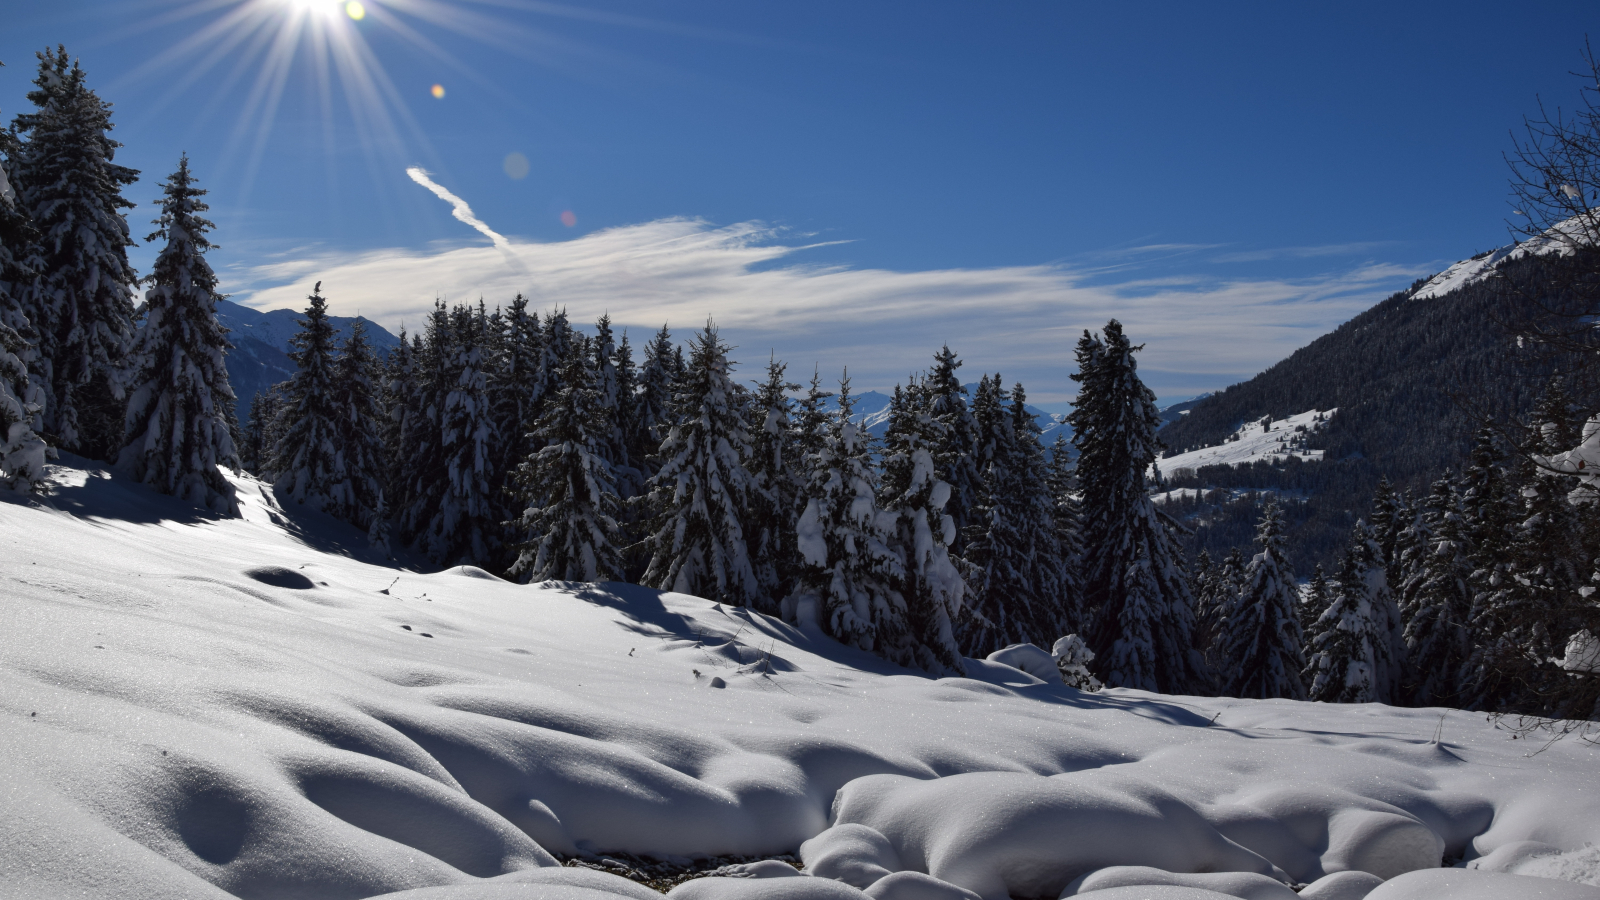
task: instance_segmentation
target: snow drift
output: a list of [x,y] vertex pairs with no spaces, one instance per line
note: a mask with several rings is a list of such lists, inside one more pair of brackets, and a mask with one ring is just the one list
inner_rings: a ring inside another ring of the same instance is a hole
[[514,585],[472,568],[417,575],[368,556],[361,535],[317,514],[289,514],[250,479],[237,481],[245,519],[218,520],[69,456],[47,502],[0,501],[0,609],[0,894],[17,897],[215,898],[640,899],[657,894],[614,875],[559,867],[558,858],[617,851],[681,861],[698,856],[801,854],[808,874],[765,863],[679,885],[677,900],[963,900],[1084,893],[1098,897],[1276,897],[1303,883],[1310,897],[1387,897],[1528,897],[1530,882],[1564,898],[1600,898],[1600,785],[1593,746],[1566,740],[1537,755],[1469,712],[1158,696],[1125,689],[1086,694],[997,662],[969,661],[967,678],[928,679],[765,617],[696,598],[619,584]]

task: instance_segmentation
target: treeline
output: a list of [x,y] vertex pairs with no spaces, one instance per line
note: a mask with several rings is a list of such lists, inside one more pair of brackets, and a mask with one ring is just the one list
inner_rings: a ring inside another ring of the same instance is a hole
[[1600,531],[1567,500],[1576,483],[1541,466],[1577,445],[1576,418],[1558,379],[1547,392],[1522,443],[1507,447],[1493,430],[1481,430],[1466,468],[1436,480],[1423,496],[1397,492],[1384,478],[1372,500],[1370,519],[1355,522],[1331,578],[1319,565],[1305,591],[1295,587],[1284,558],[1283,511],[1272,494],[1261,501],[1256,554],[1248,563],[1237,548],[1217,564],[1203,551],[1193,573],[1202,631],[1210,631],[1218,662],[1240,656],[1229,648],[1251,645],[1262,660],[1251,683],[1224,683],[1224,694],[1459,708],[1584,720],[1600,714],[1596,672],[1600,667],[1600,617],[1592,601],[1600,543]]

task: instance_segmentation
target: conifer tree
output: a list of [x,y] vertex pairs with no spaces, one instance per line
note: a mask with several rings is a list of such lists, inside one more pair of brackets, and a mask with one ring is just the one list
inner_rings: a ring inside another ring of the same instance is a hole
[[618,495],[624,502],[642,494],[646,468],[645,459],[655,449],[642,440],[639,419],[638,372],[633,360],[632,348],[625,328],[612,356],[612,363],[615,373],[616,401],[614,445],[618,447],[618,460],[615,465]]
[[774,358],[769,361],[766,380],[760,383],[751,403],[748,427],[753,438],[749,469],[753,482],[751,526],[748,539],[760,592],[760,611],[776,615],[782,598],[791,593],[799,562],[795,533],[805,481],[800,470],[796,443],[789,416],[791,402],[786,394],[801,387],[785,380],[786,365]]
[[927,373],[925,385],[930,401],[930,413],[940,426],[940,445],[933,450],[938,477],[951,485],[952,497],[945,509],[957,525],[957,537],[950,551],[958,556],[965,556],[967,537],[982,487],[977,457],[979,436],[977,423],[967,403],[965,391],[956,372],[962,363],[946,344],[934,356],[934,367]]
[[1302,628],[1302,633],[1307,635],[1306,644],[1310,644],[1309,633],[1313,626],[1334,600],[1333,594],[1321,564],[1317,564],[1314,568],[1313,574],[1302,597],[1297,598],[1296,612]]
[[239,451],[241,465],[249,473],[263,479],[269,478],[273,450],[281,434],[278,430],[278,417],[282,407],[285,383],[259,391],[252,400]]
[[116,461],[138,481],[225,516],[240,515],[234,487],[218,469],[224,465],[238,473],[240,464],[225,411],[234,398],[223,359],[230,346],[216,317],[217,279],[203,254],[214,247],[205,235],[214,226],[201,215],[209,208],[201,199],[206,192],[194,184],[185,155],[165,184],[157,231],[146,239],[167,241],[155,262],[132,358],[136,362],[125,414],[125,438]]
[[750,559],[746,535],[754,486],[745,464],[751,453],[751,442],[729,372],[728,350],[711,322],[693,341],[693,353],[684,377],[678,383],[672,415],[676,423],[668,429],[658,452],[658,470],[650,481],[650,504],[656,513],[647,540],[652,556],[641,583],[743,607],[757,604],[760,590]]
[[[37,235],[23,211],[6,175],[5,167],[0,166],[0,487],[24,493],[35,491],[42,481],[48,448],[38,432],[42,422],[46,392],[29,369],[39,365],[38,334],[27,316],[39,283]],[[16,149],[9,136],[0,131],[0,150],[13,159]]]
[[814,457],[806,491],[806,503],[797,525],[797,544],[803,563],[796,595],[785,603],[785,615],[803,626],[814,625],[843,644],[874,652],[902,664],[915,665],[902,597],[893,589],[893,581],[902,576],[903,561],[888,545],[893,517],[882,514],[877,505],[875,475],[871,463],[873,437],[851,421],[853,409],[847,376],[841,380],[838,408],[829,416],[820,451]]
[[1225,696],[1264,699],[1276,698],[1305,699],[1305,689],[1300,674],[1305,667],[1300,624],[1295,611],[1299,598],[1292,571],[1284,557],[1283,514],[1275,498],[1269,498],[1262,512],[1256,539],[1261,548],[1246,569],[1244,590],[1229,609],[1222,630],[1219,657],[1227,662],[1223,670],[1222,691]]
[[1055,540],[1054,506],[1045,483],[1043,456],[1032,417],[1026,411],[1019,384],[1008,399],[997,375],[981,379],[973,410],[979,433],[978,458],[982,480],[980,498],[968,547],[969,598],[957,632],[965,655],[979,657],[1014,643],[1049,644],[1062,634],[1065,624],[1061,551]]
[[456,355],[455,340],[448,311],[442,302],[436,301],[423,333],[414,339],[412,358],[415,366],[416,402],[404,424],[397,468],[402,487],[403,505],[398,506],[401,538],[408,544],[424,545],[431,525],[440,514],[447,488],[446,470],[447,462],[443,440],[443,415],[447,398],[454,388],[458,374],[451,365]]
[[1424,706],[1456,703],[1461,693],[1461,675],[1470,647],[1468,624],[1472,604],[1468,581],[1470,574],[1470,552],[1456,494],[1448,476],[1435,482],[1406,546],[1404,563],[1407,575],[1400,611],[1403,618],[1408,677],[1403,686],[1403,697],[1413,705]]
[[1159,451],[1155,433],[1161,422],[1153,395],[1137,376],[1134,354],[1139,348],[1129,343],[1116,319],[1106,326],[1103,340],[1085,332],[1077,347],[1079,394],[1068,420],[1078,454],[1079,480],[1083,490],[1086,606],[1097,616],[1089,641],[1106,684],[1171,693],[1198,692],[1209,687],[1210,677],[1201,654],[1193,645],[1194,611],[1171,522],[1156,510],[1146,491],[1146,476]]
[[535,431],[546,385],[539,368],[544,364],[543,336],[537,313],[528,314],[528,300],[518,293],[500,318],[498,332],[498,353],[494,363],[494,378],[487,383],[492,420],[498,440],[495,446],[495,482],[490,486],[495,496],[502,497],[515,490],[512,481],[513,474],[534,450],[530,434]]
[[298,368],[288,383],[276,426],[281,434],[274,447],[270,467],[276,490],[298,503],[321,510],[329,505],[334,487],[339,481],[333,384],[333,343],[335,331],[327,316],[326,300],[317,281],[298,332],[291,342],[294,349],[289,354]]
[[1368,518],[1373,538],[1377,542],[1385,562],[1385,573],[1389,584],[1396,587],[1402,584],[1399,541],[1406,525],[1404,508],[1399,497],[1386,476],[1381,476],[1376,488]]
[[366,339],[364,323],[358,320],[353,323],[350,336],[342,342],[333,364],[332,393],[334,422],[333,443],[337,461],[338,480],[330,491],[330,503],[326,510],[337,517],[356,525],[370,525],[383,489],[385,466],[385,449],[382,439],[384,416],[374,378],[379,365]]
[[1358,520],[1342,559],[1337,583],[1332,589],[1331,602],[1307,631],[1307,663],[1303,678],[1308,687],[1308,699],[1323,702],[1349,703],[1392,702],[1396,660],[1392,658],[1393,639],[1390,609],[1393,605],[1386,579],[1380,548],[1369,526]]
[[368,542],[370,547],[381,552],[387,560],[393,558],[390,540],[391,530],[390,513],[385,498],[384,492],[380,489],[370,522],[368,534]]
[[819,369],[815,368],[806,394],[797,400],[793,422],[796,446],[808,479],[813,458],[822,448],[830,419],[826,406],[828,400],[834,397],[833,393],[822,389]]
[[571,352],[559,374],[560,389],[549,399],[535,430],[540,447],[519,468],[515,480],[526,508],[513,524],[526,539],[517,545],[519,554],[508,573],[522,582],[556,580],[592,582],[617,579],[622,570],[616,509],[619,503],[612,480],[612,467],[604,456],[596,428],[607,430],[606,417],[597,412],[601,399],[595,387],[595,372],[587,353]]
[[1057,433],[1046,468],[1046,485],[1053,509],[1053,530],[1060,557],[1063,582],[1060,612],[1063,617],[1062,629],[1071,635],[1084,632],[1087,617],[1083,602],[1083,580],[1082,510],[1078,498],[1077,479],[1065,436]]
[[18,197],[38,232],[41,257],[38,307],[25,310],[38,333],[50,380],[45,422],[64,447],[94,458],[107,458],[118,450],[123,434],[127,357],[134,334],[134,287],[138,280],[126,257],[126,248],[132,244],[124,214],[133,205],[119,194],[122,188],[137,181],[137,171],[113,163],[118,142],[109,138],[111,107],[88,88],[83,70],[61,49],[39,53],[39,73],[28,97],[38,110],[16,117],[12,131],[27,137],[10,169]]
[[1246,562],[1240,549],[1234,546],[1220,564],[1216,564],[1211,576],[1207,581],[1205,592],[1196,597],[1196,616],[1195,637],[1196,645],[1204,649],[1206,660],[1212,671],[1220,670],[1226,664],[1219,656],[1222,628],[1229,611],[1243,590]]
[[655,474],[657,452],[673,421],[672,405],[675,377],[674,350],[668,328],[664,324],[662,329],[646,344],[644,362],[639,372],[636,411],[634,452],[641,461],[641,470],[646,478]]
[[506,515],[501,500],[491,489],[495,480],[493,451],[498,439],[490,413],[485,372],[488,363],[484,351],[488,327],[483,315],[475,315],[469,306],[457,306],[450,314],[452,352],[446,369],[448,387],[440,417],[440,443],[444,464],[443,491],[436,516],[427,524],[426,539],[429,554],[437,563],[492,566],[502,545],[501,534]]
[[386,515],[392,517],[395,509],[404,507],[403,487],[399,474],[406,420],[415,413],[417,395],[413,345],[403,326],[398,336],[399,342],[383,360],[380,386],[381,406],[385,414],[380,427],[385,454],[382,481],[385,499]]
[[885,440],[880,497],[893,526],[888,541],[890,551],[899,556],[900,574],[890,582],[904,604],[906,656],[910,664],[930,672],[963,672],[954,626],[964,606],[965,584],[948,550],[955,537],[955,521],[943,510],[950,497],[950,486],[937,478],[932,449],[939,444],[939,425],[933,420],[924,386],[913,382],[905,392],[898,385],[893,394]]

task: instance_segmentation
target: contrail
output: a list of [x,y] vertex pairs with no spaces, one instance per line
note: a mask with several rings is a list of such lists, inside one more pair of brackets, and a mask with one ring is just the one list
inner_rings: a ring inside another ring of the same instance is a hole
[[508,239],[493,230],[485,223],[476,217],[466,202],[432,180],[426,171],[420,167],[413,166],[406,170],[411,179],[423,186],[440,198],[451,204],[453,216],[491,239],[494,245],[503,250],[509,250],[511,245]]

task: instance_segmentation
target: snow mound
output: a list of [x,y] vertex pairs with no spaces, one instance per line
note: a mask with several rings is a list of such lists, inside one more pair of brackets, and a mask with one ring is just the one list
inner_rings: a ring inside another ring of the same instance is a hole
[[1181,883],[1095,889],[1096,900],[1220,897],[1264,882],[1360,887],[1359,870],[1400,883],[1449,859],[1480,860],[1507,872],[1457,871],[1497,897],[1524,897],[1527,883],[1593,893],[1600,806],[1593,747],[1563,740],[1534,756],[1474,713],[1076,690],[994,661],[967,660],[967,677],[928,678],[771,618],[689,596],[616,583],[519,585],[456,570],[418,575],[367,551],[364,535],[319,514],[280,509],[257,481],[237,480],[244,518],[215,519],[113,473],[63,465],[49,472],[56,493],[40,502],[0,499],[0,591],[6,614],[0,637],[0,882],[7,897],[225,900],[234,897],[645,900],[636,884],[555,864],[559,857],[624,853],[666,861],[801,853],[805,876],[759,862],[676,887],[686,900],[960,900],[1058,896],[1073,880],[1120,867],[1159,868]]
[[[1337,412],[1337,408],[1324,411],[1311,410],[1283,419],[1266,422],[1260,420],[1244,424],[1223,444],[1172,455],[1155,462],[1151,468],[1165,477],[1174,477],[1185,471],[1191,472],[1205,466],[1221,465],[1238,466],[1263,461],[1277,463],[1293,456],[1306,461],[1321,461],[1325,451],[1304,448],[1304,438],[1322,427]],[[1165,498],[1158,494],[1158,501]]]
[[1386,882],[1368,894],[1366,900],[1512,900],[1600,900],[1600,888],[1549,879],[1515,875],[1483,873],[1457,869],[1433,869],[1408,873]]
[[1125,866],[1102,869],[1079,880],[1069,887],[1063,896],[1071,896],[1126,886],[1155,886],[1159,885],[1198,888],[1245,900],[1295,900],[1299,895],[1280,882],[1264,875],[1234,872],[1181,874],[1148,867]]
[[1369,873],[1357,871],[1342,871],[1325,876],[1308,885],[1299,892],[1300,900],[1362,900],[1382,883],[1382,879]]
[[986,657],[987,661],[1010,666],[1033,676],[1046,683],[1057,684],[1065,683],[1054,656],[1031,643],[1012,644],[991,653]]

